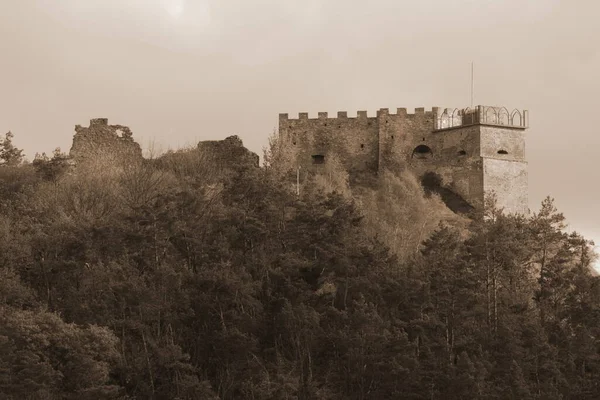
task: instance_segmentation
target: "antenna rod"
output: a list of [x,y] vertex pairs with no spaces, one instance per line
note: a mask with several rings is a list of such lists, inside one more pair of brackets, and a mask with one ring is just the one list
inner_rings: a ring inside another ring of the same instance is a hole
[[475,63],[471,62],[471,108],[475,107],[474,106],[474,100],[473,102],[474,96],[474,64]]

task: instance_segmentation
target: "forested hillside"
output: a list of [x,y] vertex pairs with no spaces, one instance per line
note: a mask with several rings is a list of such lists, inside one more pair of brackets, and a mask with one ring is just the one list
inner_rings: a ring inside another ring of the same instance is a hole
[[273,142],[261,168],[232,164],[227,170],[216,169],[210,157],[196,150],[174,152],[155,159],[118,163],[102,157],[72,166],[61,152],[25,164],[7,136],[0,151],[0,399],[596,399],[600,398],[600,279],[591,275],[592,243],[565,228],[566,220],[548,197],[529,218],[503,215],[491,201],[482,213],[469,219],[452,215],[435,196],[427,197],[414,177],[389,171],[370,184],[356,185],[333,163],[330,171],[303,184],[298,197],[287,165]]

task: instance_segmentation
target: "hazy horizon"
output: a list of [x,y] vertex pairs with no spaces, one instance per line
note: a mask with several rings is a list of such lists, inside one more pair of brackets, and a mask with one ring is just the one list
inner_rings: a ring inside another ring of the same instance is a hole
[[551,195],[573,229],[600,244],[600,213],[594,210],[600,193],[593,164],[600,137],[590,118],[595,115],[600,78],[600,54],[595,43],[600,32],[595,24],[600,4],[587,0],[571,3],[553,0],[526,3],[517,1],[426,1],[405,3],[391,0],[373,0],[368,6],[334,0],[325,3],[312,0],[299,1],[127,0],[62,0],[60,4],[31,0],[0,3],[0,49],[2,53],[0,132],[13,131],[17,147],[24,148],[29,159],[37,152],[49,153],[57,146],[68,152],[76,123],[87,127],[91,118],[106,117],[109,123],[127,125],[144,149],[153,141],[162,149],[194,145],[200,140],[221,139],[237,133],[247,147],[261,155],[281,111],[295,118],[298,112],[316,113],[367,110],[373,116],[378,108],[465,107],[470,105],[470,64],[475,64],[475,104],[496,105],[529,110],[530,126],[527,132],[530,207],[535,213],[544,197]]

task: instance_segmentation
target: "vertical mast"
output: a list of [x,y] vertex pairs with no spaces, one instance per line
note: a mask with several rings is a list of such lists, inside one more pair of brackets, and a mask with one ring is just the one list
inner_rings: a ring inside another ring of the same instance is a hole
[[472,110],[474,106],[474,64],[475,63],[471,62],[471,104],[470,106]]

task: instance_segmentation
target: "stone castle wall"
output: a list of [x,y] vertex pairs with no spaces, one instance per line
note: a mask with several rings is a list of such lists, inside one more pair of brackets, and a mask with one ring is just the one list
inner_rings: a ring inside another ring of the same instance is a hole
[[377,118],[369,118],[366,112],[358,112],[356,117],[348,117],[346,113],[338,113],[338,118],[328,118],[327,113],[319,113],[318,118],[309,119],[307,113],[301,113],[298,119],[288,119],[286,114],[280,115],[279,132],[296,151],[299,164],[305,171],[313,169],[313,156],[323,156],[327,159],[335,154],[350,172],[367,171],[375,173],[378,169],[379,155],[379,143]]
[[298,166],[308,172],[317,170],[332,156],[337,156],[350,173],[376,173],[383,169],[411,168],[419,177],[431,172],[438,176],[442,185],[458,195],[475,208],[481,206],[486,193],[496,192],[500,206],[505,207],[507,212],[527,213],[527,165],[525,161],[525,134],[527,112],[514,112],[510,114],[506,109],[480,106],[472,110],[442,109],[436,106],[429,111],[418,107],[413,114],[400,107],[393,114],[386,108],[380,109],[375,117],[369,117],[365,111],[359,111],[356,117],[348,117],[347,112],[338,112],[338,118],[328,118],[327,113],[319,113],[317,118],[309,118],[307,113],[300,113],[298,119],[290,119],[287,114],[279,114],[279,137],[293,149]]

